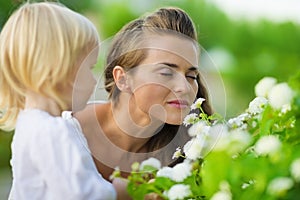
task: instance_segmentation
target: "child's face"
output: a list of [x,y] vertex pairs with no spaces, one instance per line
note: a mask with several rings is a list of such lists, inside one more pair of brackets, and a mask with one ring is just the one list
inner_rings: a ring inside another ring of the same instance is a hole
[[156,36],[153,40],[149,40],[150,50],[147,51],[147,56],[140,65],[132,69],[131,78],[131,88],[133,92],[132,97],[139,109],[157,119],[170,124],[181,124],[185,116],[189,113],[191,105],[195,99],[198,88],[196,78],[198,74],[198,51],[193,42],[186,39],[176,37],[171,35],[165,36]]
[[94,75],[92,71],[93,68],[97,62],[97,61],[99,49],[98,47],[91,51],[87,53],[87,54],[80,66],[75,77],[75,80],[73,85],[72,102],[72,111],[76,112],[77,111],[81,110],[84,108],[92,93],[96,84],[96,81]]

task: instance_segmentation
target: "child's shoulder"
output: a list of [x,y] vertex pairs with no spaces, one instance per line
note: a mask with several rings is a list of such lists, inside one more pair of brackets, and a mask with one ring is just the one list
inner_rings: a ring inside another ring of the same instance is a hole
[[41,130],[44,132],[51,132],[53,133],[67,131],[70,129],[70,125],[68,124],[66,120],[59,116],[53,116],[51,115],[47,112],[42,110],[36,109],[27,109],[29,110],[24,110],[20,112],[18,118],[16,128],[22,128],[23,130],[27,130],[32,132],[36,132]]
[[53,116],[46,112],[41,110],[35,109],[28,110],[20,111],[15,132],[16,138],[22,138],[26,137],[28,141],[28,139],[37,143],[45,144],[46,145],[53,142],[57,143],[59,141],[64,141],[65,145],[77,143],[81,143],[86,147],[86,142],[79,129],[72,123],[67,119],[65,119],[60,116]]
[[26,121],[27,120],[33,122],[37,121],[43,123],[41,122],[46,122],[48,123],[52,121],[59,121],[63,119],[61,117],[57,117],[52,115],[46,111],[38,109],[26,109],[19,112],[18,120],[22,120]]

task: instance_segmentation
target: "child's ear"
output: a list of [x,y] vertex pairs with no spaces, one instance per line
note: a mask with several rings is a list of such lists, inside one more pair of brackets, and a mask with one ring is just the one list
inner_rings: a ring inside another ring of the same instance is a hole
[[127,76],[126,72],[123,67],[119,66],[115,66],[113,70],[113,75],[116,85],[120,91],[125,92],[131,92],[130,87],[127,80]]

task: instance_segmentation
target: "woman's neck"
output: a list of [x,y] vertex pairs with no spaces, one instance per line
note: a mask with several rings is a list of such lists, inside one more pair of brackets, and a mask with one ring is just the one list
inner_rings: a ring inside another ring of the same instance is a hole
[[61,114],[61,110],[57,104],[54,100],[41,95],[31,91],[27,91],[26,93],[25,100],[25,104],[24,108],[27,109],[39,109],[47,112],[51,115],[56,116],[60,116]]
[[[157,130],[163,123],[157,121],[155,122],[148,117],[144,115],[139,111],[130,107],[129,105],[125,105],[118,101],[118,105],[114,105],[111,103],[107,104],[105,119],[103,120],[99,119],[99,123],[103,124],[102,128],[107,137],[114,143],[121,148],[128,151],[134,152],[138,152],[145,151],[145,145],[151,137],[155,134]],[[103,115],[103,113],[99,115]]]

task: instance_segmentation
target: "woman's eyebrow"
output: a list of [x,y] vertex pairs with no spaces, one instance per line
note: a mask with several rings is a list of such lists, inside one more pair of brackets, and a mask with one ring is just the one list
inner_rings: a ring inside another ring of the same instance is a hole
[[[164,62],[162,63],[158,63],[161,64],[166,65],[172,68],[179,68],[179,66],[177,64]],[[187,69],[190,71],[198,71],[198,67],[192,66]]]

